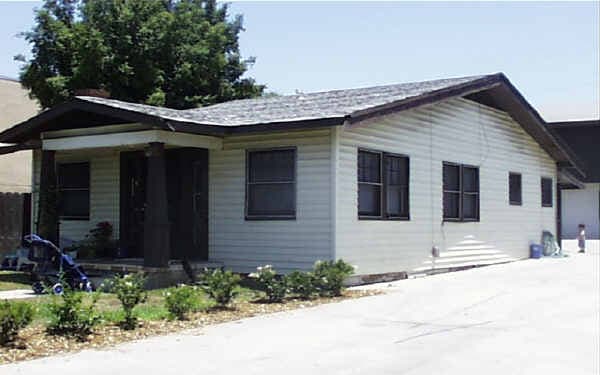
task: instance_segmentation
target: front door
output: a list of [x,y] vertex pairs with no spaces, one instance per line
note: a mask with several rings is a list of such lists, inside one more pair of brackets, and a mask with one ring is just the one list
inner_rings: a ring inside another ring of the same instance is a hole
[[184,148],[167,150],[166,156],[167,168],[167,177],[169,208],[169,215],[171,226],[171,255],[173,259],[202,260],[208,260],[208,153],[206,149]]
[[135,151],[131,152],[122,152],[120,160],[120,205],[121,209],[120,218],[120,245],[127,257],[143,257],[144,219],[144,214],[146,203],[146,179],[147,171],[146,158],[143,151]]

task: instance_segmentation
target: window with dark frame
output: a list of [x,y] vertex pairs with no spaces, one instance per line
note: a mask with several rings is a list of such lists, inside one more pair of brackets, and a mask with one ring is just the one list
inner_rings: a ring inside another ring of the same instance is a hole
[[509,205],[522,205],[522,179],[521,174],[517,173],[509,172]]
[[295,219],[296,211],[296,148],[279,149],[247,151],[246,205],[246,219],[276,220],[281,219]]
[[443,219],[446,221],[479,221],[480,199],[479,174],[479,168],[474,166],[444,162],[443,165]]
[[57,165],[58,199],[58,211],[60,219],[75,220],[89,220],[90,212],[90,165],[87,161],[77,163],[62,163]]
[[542,207],[552,207],[553,205],[553,182],[552,178],[542,177],[541,180],[541,199]]
[[409,220],[409,158],[405,156],[377,151],[359,150],[357,175],[358,179],[358,215],[360,219],[403,220]]

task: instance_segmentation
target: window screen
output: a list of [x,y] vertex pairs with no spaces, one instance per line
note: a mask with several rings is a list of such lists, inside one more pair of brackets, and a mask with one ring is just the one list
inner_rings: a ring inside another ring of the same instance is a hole
[[409,219],[409,157],[375,151],[358,150],[358,210],[359,218],[392,219]]
[[359,151],[358,156],[358,206],[359,216],[374,217],[381,217],[381,195],[382,191],[381,172],[381,153],[370,152],[366,151]]
[[522,179],[521,174],[515,173],[509,173],[509,201],[510,205],[522,205]]
[[89,219],[90,211],[90,170],[89,163],[85,162],[83,163],[70,163],[58,164],[57,168],[58,188],[59,195],[58,206],[59,216],[63,219],[78,219],[85,220]]
[[552,207],[553,203],[553,180],[550,178],[541,178],[541,188],[542,206],[545,207]]
[[246,214],[247,218],[262,218],[266,219],[289,218],[294,218],[296,211],[296,171],[296,149],[279,149],[275,150],[248,151],[247,156],[247,181]]
[[453,221],[479,221],[479,195],[480,191],[479,182],[479,167],[444,162],[443,167],[443,219]]

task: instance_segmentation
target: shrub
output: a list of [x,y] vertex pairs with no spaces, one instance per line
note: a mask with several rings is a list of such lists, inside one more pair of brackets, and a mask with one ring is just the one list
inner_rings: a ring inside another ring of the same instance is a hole
[[115,293],[120,302],[121,302],[124,314],[124,319],[121,323],[121,328],[128,330],[134,330],[137,326],[137,318],[132,310],[138,305],[145,302],[147,298],[147,293],[144,288],[145,278],[143,274],[139,273],[135,273],[133,274],[128,274],[123,276],[117,275],[111,280],[109,286],[111,291]]
[[262,267],[257,267],[257,272],[248,276],[257,279],[258,284],[265,292],[270,303],[271,302],[281,302],[284,298],[287,292],[287,288],[285,278],[278,277],[276,272],[271,265],[266,265]]
[[203,289],[208,295],[212,299],[220,306],[227,306],[231,301],[239,292],[238,290],[240,279],[239,275],[233,273],[229,270],[213,269],[215,270],[206,270],[200,275],[200,279]]
[[0,345],[3,346],[13,342],[20,330],[31,323],[34,313],[33,305],[23,302],[10,302],[6,300],[0,304]]
[[354,270],[353,266],[340,259],[336,261],[320,261],[316,262],[313,271],[319,292],[322,296],[340,296],[343,289],[343,283],[346,278],[353,274]]
[[92,301],[88,304],[83,304],[83,297],[87,293],[77,292],[65,287],[64,292],[59,296],[53,296],[51,301],[48,305],[48,310],[50,314],[50,322],[47,328],[47,332],[54,335],[71,335],[82,341],[93,331],[93,327],[97,325],[100,321],[100,316],[96,310],[95,305],[99,296],[97,293],[92,294]]
[[319,292],[318,291],[314,275],[310,272],[306,272],[294,271],[286,276],[286,283],[291,293],[293,293],[303,299],[309,299]]
[[197,291],[196,287],[185,285],[180,285],[180,286],[167,289],[164,293],[165,301],[165,305],[171,317],[181,320],[185,320],[190,312],[197,308],[199,301],[198,291]]

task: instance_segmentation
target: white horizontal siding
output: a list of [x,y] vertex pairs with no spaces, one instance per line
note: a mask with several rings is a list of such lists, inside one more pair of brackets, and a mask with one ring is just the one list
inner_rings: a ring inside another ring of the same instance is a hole
[[[241,272],[253,271],[258,265],[271,264],[278,270],[283,272],[295,269],[309,269],[316,260],[331,258],[331,219],[330,192],[331,182],[330,130],[317,130],[229,137],[224,139],[223,150],[211,150],[209,156],[209,256],[211,260],[222,262],[228,267]],[[245,182],[246,150],[286,146],[297,146],[297,203],[296,220],[268,221],[245,221]]]
[[[108,221],[113,225],[114,233],[113,238],[119,238],[119,218],[120,162],[118,150],[88,150],[84,151],[57,151],[55,157],[56,163],[81,162],[90,162],[90,220],[60,220],[60,235],[62,244],[83,239],[96,224],[102,221]],[[33,228],[36,228],[39,188],[41,161],[41,151],[37,150],[34,152],[33,195]]]
[[[540,177],[545,176],[552,177],[556,182],[555,163],[524,130],[505,113],[464,99],[453,99],[425,107],[379,118],[357,126],[342,128],[339,132],[338,149],[336,245],[336,257],[345,259],[358,266],[358,274],[366,274],[399,271],[416,271],[434,267],[448,267],[499,262],[527,256],[529,243],[540,241],[542,230],[547,229],[555,233],[555,208],[541,208]],[[359,221],[357,217],[357,151],[358,147],[408,155],[410,159],[410,221]],[[480,223],[442,223],[442,161],[476,165],[480,167]],[[513,206],[508,204],[508,171],[522,173],[523,206]],[[433,264],[430,256],[432,246],[439,246],[443,255]]]

